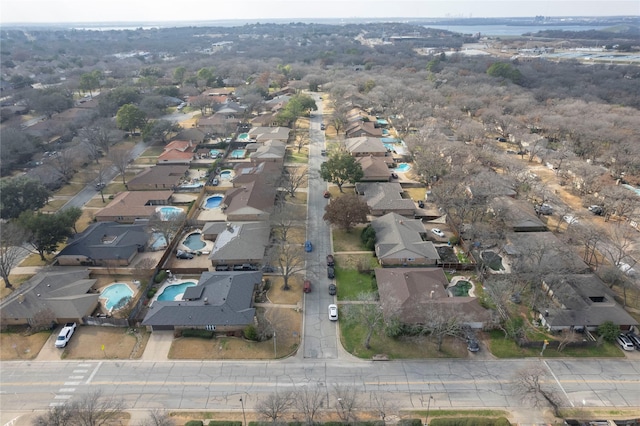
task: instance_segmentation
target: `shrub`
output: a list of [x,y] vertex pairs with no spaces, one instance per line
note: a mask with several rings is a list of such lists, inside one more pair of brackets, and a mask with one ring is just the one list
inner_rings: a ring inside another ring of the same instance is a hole
[[158,289],[153,287],[149,289],[147,293],[147,298],[151,299],[157,292]]
[[229,421],[215,420],[211,420],[208,424],[208,426],[242,426],[243,422],[239,421]]
[[402,419],[398,422],[398,426],[422,426],[422,420],[420,419]]
[[243,336],[247,339],[253,341],[258,341],[258,333],[256,327],[253,325],[248,325],[243,331]]
[[203,421],[199,420],[192,420],[185,423],[185,426],[203,426]]
[[511,424],[505,417],[495,418],[471,417],[466,418],[439,418],[431,420],[429,424],[433,426],[510,426]]
[[620,332],[620,328],[611,321],[604,321],[598,328],[598,334],[606,341],[610,342],[614,342],[617,336]]
[[375,246],[375,242],[376,236],[374,228],[368,225],[361,231],[361,241],[367,250],[374,250]]
[[182,337],[195,337],[200,338],[209,339],[213,338],[215,332],[211,331],[202,329],[182,329],[181,332]]
[[160,270],[156,275],[154,281],[156,283],[160,283],[165,280],[167,276],[167,272],[164,270]]

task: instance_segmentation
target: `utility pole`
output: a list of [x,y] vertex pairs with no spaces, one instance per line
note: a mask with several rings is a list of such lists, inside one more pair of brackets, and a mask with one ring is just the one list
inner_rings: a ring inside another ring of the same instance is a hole
[[245,426],[247,425],[245,411],[244,406],[243,399],[241,396],[240,400],[242,408],[243,418],[243,426]]

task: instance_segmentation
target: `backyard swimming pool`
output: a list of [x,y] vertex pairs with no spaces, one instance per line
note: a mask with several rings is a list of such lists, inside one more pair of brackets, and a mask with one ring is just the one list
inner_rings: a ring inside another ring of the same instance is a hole
[[149,245],[152,250],[152,251],[156,251],[165,249],[167,246],[167,242],[163,233],[159,232],[154,232],[153,234],[152,232],[151,242]]
[[164,288],[164,289],[158,296],[156,300],[161,301],[174,301],[181,300],[183,296],[186,289],[193,286],[197,285],[196,283],[191,281],[187,281],[179,284],[170,285]]
[[211,209],[219,207],[222,202],[225,196],[218,194],[210,196],[206,200],[204,206],[204,208],[209,209]]
[[230,180],[232,176],[232,171],[228,170],[221,171],[219,175],[221,180]]
[[237,150],[233,150],[230,154],[230,157],[233,159],[241,159],[245,158],[246,154],[247,151],[243,149],[235,149]]
[[209,152],[210,159],[211,158],[217,158],[221,153],[220,151],[215,149],[211,149]]
[[248,133],[242,133],[238,135],[237,140],[240,141],[248,141],[250,139]]
[[115,308],[116,309],[122,308],[128,301],[133,295],[133,291],[127,284],[121,283],[115,283],[104,288],[98,298],[105,299],[104,303],[106,308],[110,311]]
[[184,213],[184,209],[176,207],[170,206],[162,206],[164,207],[160,207],[156,208],[156,212],[159,213],[160,218],[162,221],[166,221],[171,219],[179,215]]
[[193,251],[197,251],[202,249],[206,246],[206,242],[202,238],[202,234],[199,232],[195,232],[188,235],[181,243],[188,248]]
[[401,163],[397,165],[394,170],[398,172],[403,172],[403,173],[408,171],[411,169],[411,165],[407,163]]

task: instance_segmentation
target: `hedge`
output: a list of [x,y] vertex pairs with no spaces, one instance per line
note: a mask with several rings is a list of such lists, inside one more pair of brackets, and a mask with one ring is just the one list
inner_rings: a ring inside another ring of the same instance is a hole
[[398,426],[423,426],[422,420],[420,419],[402,419],[398,422]]
[[165,280],[167,276],[167,272],[164,270],[160,270],[156,275],[154,280],[156,283],[160,283]]
[[186,422],[184,426],[204,426],[203,423],[203,421],[199,420],[191,420],[191,421]]
[[208,424],[208,426],[242,426],[244,422],[238,421],[231,421],[215,420],[211,420]]
[[202,329],[182,329],[181,332],[182,337],[195,337],[209,339],[213,338],[215,332],[211,331]]
[[495,418],[473,417],[468,417],[466,418],[439,418],[431,420],[429,423],[432,426],[510,426],[511,424],[505,417]]

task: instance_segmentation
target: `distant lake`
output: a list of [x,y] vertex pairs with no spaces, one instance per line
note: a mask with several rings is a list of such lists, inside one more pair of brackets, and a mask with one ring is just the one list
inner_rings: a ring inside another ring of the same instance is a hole
[[445,26],[437,25],[425,25],[426,28],[432,28],[445,30],[458,33],[469,34],[475,34],[479,32],[481,35],[496,36],[518,36],[527,33],[535,33],[539,31],[550,30],[576,31],[601,30],[612,27],[609,25],[569,25],[565,26],[561,25],[533,25],[529,26],[513,25],[471,25],[467,26],[461,25],[449,25]]

